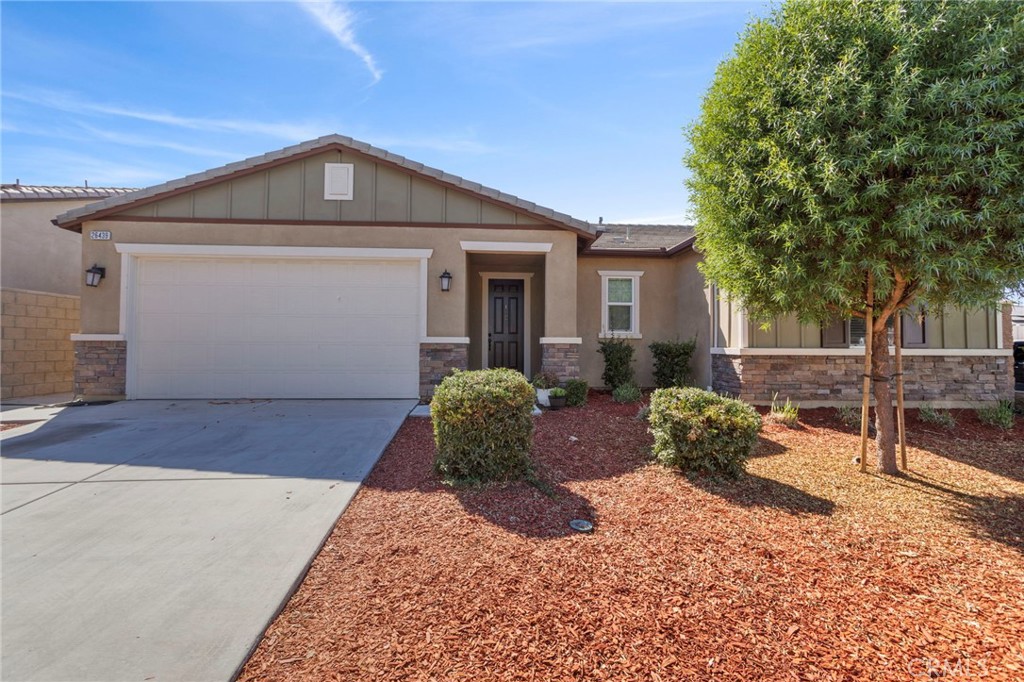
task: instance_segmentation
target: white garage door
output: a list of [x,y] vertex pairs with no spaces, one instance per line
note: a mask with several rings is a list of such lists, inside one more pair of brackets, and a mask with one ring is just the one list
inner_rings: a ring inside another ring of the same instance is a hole
[[246,259],[189,259],[139,258],[135,275],[134,310],[135,328],[129,340],[130,387],[137,398],[414,398],[418,395],[419,265],[417,261]]

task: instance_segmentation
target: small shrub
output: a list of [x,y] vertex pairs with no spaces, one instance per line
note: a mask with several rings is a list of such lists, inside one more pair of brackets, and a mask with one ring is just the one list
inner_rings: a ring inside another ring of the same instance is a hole
[[776,391],[773,395],[770,411],[770,418],[774,421],[789,427],[797,426],[798,420],[799,407],[793,405],[788,397],[785,403],[780,405],[777,401],[778,394]]
[[567,396],[567,391],[563,388],[559,387],[555,387],[550,389],[549,396],[554,398],[565,397]]
[[690,363],[696,348],[696,338],[687,341],[679,342],[655,342],[648,345],[653,355],[655,384],[658,388],[681,387],[692,384],[692,371]]
[[622,338],[600,339],[598,352],[603,355],[605,367],[602,378],[606,386],[614,390],[620,386],[634,382],[634,372],[633,365],[634,347]]
[[533,378],[531,382],[534,388],[543,389],[550,389],[559,385],[558,376],[551,372],[539,372],[533,375]]
[[756,444],[761,424],[761,418],[755,409],[744,402],[695,388],[669,388],[656,390],[652,395],[650,416],[651,430],[654,436],[653,454],[661,464],[687,471],[699,471],[737,476],[743,471],[746,461]]
[[566,382],[566,402],[567,406],[574,407],[584,406],[587,401],[589,386],[587,382],[580,379],[571,379]]
[[947,410],[936,409],[929,405],[925,404],[919,408],[919,417],[924,422],[938,425],[947,429],[951,429],[956,426],[956,418]]
[[854,407],[847,405],[836,408],[836,411],[838,419],[847,426],[854,427],[860,425],[861,415],[861,411]]
[[994,405],[980,408],[976,410],[977,417],[984,423],[1008,430],[1014,427],[1014,407],[1012,402],[1007,400],[1003,400]]
[[651,408],[649,404],[641,405],[637,412],[636,419],[640,421],[648,421],[650,416]]
[[639,402],[642,398],[642,390],[634,383],[630,382],[619,386],[613,390],[612,395],[614,401],[620,403],[632,403]]
[[434,468],[436,472],[452,482],[465,483],[510,479],[525,474],[530,468],[529,455],[532,443],[533,425],[531,415],[535,398],[534,390],[522,375],[514,370],[502,369],[458,372],[444,379],[435,392],[431,409],[436,449]]

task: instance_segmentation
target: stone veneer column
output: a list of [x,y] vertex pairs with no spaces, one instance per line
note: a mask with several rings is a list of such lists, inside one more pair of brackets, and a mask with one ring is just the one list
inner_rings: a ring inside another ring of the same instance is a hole
[[421,400],[430,400],[437,386],[453,369],[464,370],[468,369],[468,343],[420,343],[420,373],[419,392]]
[[740,396],[742,388],[742,358],[737,355],[727,355],[723,353],[712,353],[712,389],[716,392],[723,393],[735,397]]
[[571,379],[578,379],[580,375],[579,351],[582,340],[577,338],[555,339],[542,338],[540,342],[542,350],[541,365],[541,372],[555,374],[561,382]]
[[74,371],[74,384],[73,388],[75,395],[84,399],[124,399],[126,391],[126,340],[75,340],[74,345],[75,362]]

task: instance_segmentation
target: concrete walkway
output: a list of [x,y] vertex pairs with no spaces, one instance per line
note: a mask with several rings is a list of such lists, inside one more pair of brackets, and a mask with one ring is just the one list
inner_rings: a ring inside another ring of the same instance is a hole
[[298,580],[415,401],[273,401],[251,402],[193,401],[137,401],[100,406],[68,407],[28,434],[21,428],[2,434],[2,642],[3,680],[227,680],[232,678]]

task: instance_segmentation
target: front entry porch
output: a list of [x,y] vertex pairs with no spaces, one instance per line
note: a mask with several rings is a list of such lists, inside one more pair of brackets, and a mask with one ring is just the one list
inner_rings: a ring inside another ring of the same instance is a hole
[[[465,298],[465,343],[456,343],[456,337],[443,339],[444,343],[421,343],[421,398],[429,399],[435,387],[453,369],[475,370],[508,366],[529,378],[539,372],[551,372],[563,380],[579,377],[579,338],[574,336],[576,328],[575,254],[555,254],[539,248],[528,252],[514,252],[514,245],[504,243],[508,251],[466,250],[462,285]],[[561,336],[546,336],[550,329],[562,332]],[[539,244],[530,247],[548,246]]]

